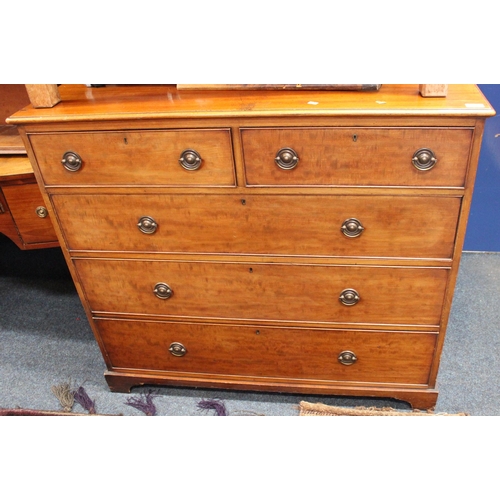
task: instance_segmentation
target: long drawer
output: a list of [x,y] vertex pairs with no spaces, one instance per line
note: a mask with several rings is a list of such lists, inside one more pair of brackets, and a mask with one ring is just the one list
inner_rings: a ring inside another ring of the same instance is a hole
[[186,253],[268,254],[275,255],[392,257],[427,258],[451,258],[461,199],[448,197],[269,195],[151,195],[87,195],[53,195],[52,200],[57,211],[69,249],[74,250]]
[[45,185],[154,185],[177,186],[235,186],[234,164],[230,133],[229,129],[195,129],[193,130],[157,130],[47,134],[35,134],[29,136]]
[[275,264],[178,261],[99,259],[73,259],[91,309],[95,313],[154,315],[170,317],[315,322],[335,322],[438,326],[448,274],[447,268],[429,268]]
[[113,368],[243,376],[342,381],[423,384],[427,384],[436,338],[435,334],[400,332],[385,332],[341,331],[318,329],[273,328],[256,326],[211,325],[111,320],[97,320],[96,324]]
[[402,128],[316,128],[285,128],[243,129],[241,131],[247,185],[296,186],[319,185],[387,186],[439,186],[460,187],[464,185],[473,130],[467,129]]

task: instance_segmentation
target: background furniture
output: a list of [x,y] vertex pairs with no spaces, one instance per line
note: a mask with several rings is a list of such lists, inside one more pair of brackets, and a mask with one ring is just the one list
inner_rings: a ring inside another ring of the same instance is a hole
[[59,239],[108,369],[105,376],[112,390],[125,391],[135,385],[148,383],[400,398],[422,409],[434,406],[438,394],[435,385],[463,241],[485,118],[495,113],[475,85],[449,86],[447,100],[422,99],[417,85],[385,86],[377,93],[237,92],[183,93],[172,87],[116,87],[90,90],[82,86],[61,87],[62,101],[52,109],[25,109],[8,121],[19,126],[50,211],[57,213]]
[[6,235],[21,249],[47,248],[59,245],[52,223],[45,206],[23,143],[15,126],[5,124],[6,118],[18,110],[30,103],[24,85],[0,85],[0,232]]

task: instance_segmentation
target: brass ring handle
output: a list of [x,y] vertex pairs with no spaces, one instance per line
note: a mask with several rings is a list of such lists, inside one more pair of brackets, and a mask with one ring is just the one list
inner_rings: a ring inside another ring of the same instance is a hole
[[353,238],[357,237],[361,235],[365,228],[364,228],[359,220],[355,218],[351,218],[344,221],[341,227],[341,230],[344,235],[348,237]]
[[139,219],[137,225],[140,231],[146,234],[153,234],[157,230],[158,226],[157,222],[151,217],[147,216],[144,216]]
[[339,297],[340,302],[344,305],[349,306],[353,306],[359,302],[360,298],[360,297],[357,291],[353,289],[346,289],[341,292],[341,293]]
[[169,348],[169,351],[173,356],[180,357],[184,356],[187,352],[187,351],[183,344],[182,344],[178,342],[172,342]]
[[351,351],[342,351],[338,356],[338,361],[342,364],[346,366],[349,366],[354,364],[357,360],[357,356]]
[[41,218],[45,218],[48,216],[48,212],[47,208],[43,206],[38,206],[35,211],[37,216]]
[[299,161],[297,153],[291,148],[281,148],[277,153],[275,158],[275,162],[278,167],[284,170],[290,170],[296,167]]
[[192,171],[196,170],[200,168],[203,160],[199,154],[195,150],[191,149],[187,149],[182,152],[180,157],[179,162],[182,167],[187,170]]
[[76,152],[68,151],[64,153],[61,162],[66,169],[71,172],[78,171],[81,167],[83,163],[81,158]]
[[161,299],[165,300],[170,298],[173,294],[173,290],[165,283],[160,282],[156,284],[153,291],[154,291],[155,296]]
[[430,170],[436,165],[437,159],[434,154],[433,151],[427,148],[421,148],[414,153],[412,160],[413,165],[419,170],[424,171]]

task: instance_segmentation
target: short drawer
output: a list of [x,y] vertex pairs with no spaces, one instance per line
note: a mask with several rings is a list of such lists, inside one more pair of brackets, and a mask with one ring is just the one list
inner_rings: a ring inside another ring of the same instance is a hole
[[3,192],[12,216],[23,242],[28,245],[42,243],[57,242],[57,237],[50,217],[37,184],[20,184],[1,187]]
[[278,186],[339,185],[366,186],[424,186],[459,187],[464,186],[472,137],[472,129],[402,128],[283,128],[253,129],[249,128],[240,130],[242,141],[247,185]]
[[91,309],[95,313],[146,315],[172,317],[310,322],[415,325],[439,326],[448,273],[448,269],[430,268],[319,265],[311,265],[174,261],[102,259],[73,259]]
[[461,199],[448,197],[345,196],[245,195],[176,195],[53,195],[52,199],[70,250],[79,250],[184,253],[203,253],[273,255],[391,257],[426,258],[451,258],[454,244]]
[[189,130],[156,130],[46,134],[31,134],[29,138],[46,185],[153,185],[176,186],[235,186],[235,179],[233,155],[229,129],[191,129]]
[[113,368],[220,375],[266,377],[331,381],[381,383],[427,384],[435,346],[436,334],[397,332],[338,331],[323,329],[303,329],[236,326],[169,323],[135,321],[97,320],[96,325]]

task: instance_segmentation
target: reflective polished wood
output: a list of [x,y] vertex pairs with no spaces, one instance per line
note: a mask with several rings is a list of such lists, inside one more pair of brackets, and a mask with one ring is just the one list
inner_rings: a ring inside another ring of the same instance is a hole
[[[417,85],[383,85],[379,91],[243,90],[180,90],[170,85],[86,87],[82,85],[60,85],[61,102],[49,109],[24,108],[8,120],[19,127],[44,198],[56,220],[56,232],[107,367],[105,377],[112,391],[125,391],[144,383],[403,399],[418,408],[433,408],[439,393],[436,383],[471,200],[485,118],[495,113],[475,85],[449,85],[446,98],[422,98]],[[61,160],[70,155],[70,168]]]

